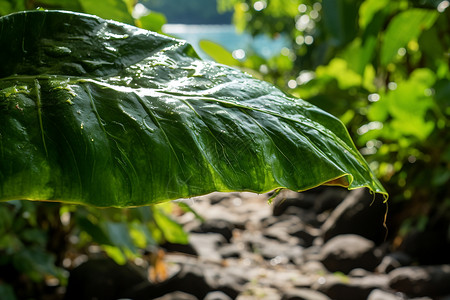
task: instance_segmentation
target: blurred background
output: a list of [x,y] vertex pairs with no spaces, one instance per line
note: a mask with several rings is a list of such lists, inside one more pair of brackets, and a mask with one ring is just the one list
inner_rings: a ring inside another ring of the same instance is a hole
[[[338,117],[347,127],[356,145],[390,194],[387,224],[389,229],[387,240],[391,249],[416,249],[410,254],[417,264],[433,264],[450,263],[450,136],[449,126],[450,106],[450,2],[445,0],[320,0],[194,0],[188,1],[136,0],[0,0],[0,16],[18,11],[42,8],[78,11],[116,20],[186,40],[192,44],[201,57],[238,68],[258,78],[272,83],[287,93],[303,99]],[[99,209],[51,203],[38,203],[22,201],[0,203],[0,299],[58,299],[67,283],[69,270],[96,255],[107,255],[120,264],[131,261],[144,266],[158,266],[160,244],[186,244],[189,236],[173,218],[188,212],[195,214],[188,205],[177,203],[131,209]]]

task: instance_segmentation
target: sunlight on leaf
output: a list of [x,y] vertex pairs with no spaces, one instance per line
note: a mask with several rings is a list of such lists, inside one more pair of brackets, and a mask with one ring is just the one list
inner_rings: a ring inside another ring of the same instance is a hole
[[[11,45],[0,49],[0,57],[4,63],[0,67],[0,200],[20,199],[58,201],[104,206],[137,206],[205,194],[215,191],[250,191],[262,193],[278,188],[302,191],[345,176],[348,189],[365,187],[382,194],[386,193],[354,145],[342,123],[333,116],[302,100],[288,96],[273,86],[227,66],[199,59],[192,47],[185,42],[120,23],[82,14],[50,11],[35,11],[14,14],[0,18],[0,43]],[[354,84],[354,79],[345,78],[342,82]]]

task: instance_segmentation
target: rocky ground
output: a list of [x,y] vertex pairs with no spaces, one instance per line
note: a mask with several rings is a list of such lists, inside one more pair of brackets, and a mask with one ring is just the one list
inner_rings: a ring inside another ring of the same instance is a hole
[[148,276],[138,271],[132,266],[119,266],[109,260],[89,261],[73,271],[70,278],[66,299],[106,299],[213,300],[237,299],[242,300],[264,299],[271,300],[320,300],[331,299],[360,300],[431,299],[450,300],[450,265],[416,265],[414,259],[405,251],[393,251],[391,245],[384,241],[386,233],[383,223],[386,208],[382,201],[362,189],[349,192],[341,188],[319,188],[309,192],[299,193],[284,191],[276,197],[270,206],[267,202],[269,195],[258,195],[250,193],[217,193],[185,201],[204,219],[202,223],[192,212],[180,215],[178,220],[190,234],[190,245],[165,244],[163,260],[169,272],[168,278],[158,284],[147,281]]

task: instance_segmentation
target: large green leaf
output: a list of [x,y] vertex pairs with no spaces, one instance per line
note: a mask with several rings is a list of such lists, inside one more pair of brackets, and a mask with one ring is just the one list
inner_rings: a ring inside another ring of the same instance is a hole
[[365,186],[376,192],[385,194],[384,189],[372,174],[363,158],[355,148],[345,128],[336,118],[304,101],[286,95],[268,83],[257,80],[233,68],[199,59],[190,45],[185,42],[127,25],[89,15],[52,11],[35,11],[14,14],[0,18],[0,44],[8,46],[0,48],[0,200],[21,199],[59,201],[105,206],[137,206],[217,191],[245,191],[264,192],[277,188],[286,188],[299,191],[323,184],[340,184],[352,189]]

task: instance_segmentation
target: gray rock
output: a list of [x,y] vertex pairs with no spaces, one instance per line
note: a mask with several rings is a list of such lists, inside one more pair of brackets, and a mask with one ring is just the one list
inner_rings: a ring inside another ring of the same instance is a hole
[[363,278],[353,278],[345,277],[341,278],[334,276],[329,276],[320,278],[317,283],[313,285],[313,288],[325,294],[335,300],[365,300],[374,289],[387,289],[388,283],[388,279],[387,275],[371,275]]
[[[164,294],[172,291],[176,291],[181,292],[192,295],[199,299],[203,299],[212,289],[211,285],[206,281],[204,267],[199,264],[183,264],[177,274],[165,281],[157,285],[161,291],[164,290],[169,291]],[[146,299],[145,296],[152,295],[151,290],[147,291],[143,288],[137,295],[134,299]],[[178,299],[176,298],[170,298],[173,299]]]
[[334,272],[338,272],[349,273],[352,269],[361,268],[371,271],[378,265],[380,260],[375,253],[374,248],[374,243],[358,235],[342,235],[333,238],[326,243],[321,250],[320,255],[320,260],[329,271]]
[[265,260],[270,260],[274,259],[283,261],[287,260],[295,263],[302,258],[303,248],[297,245],[285,243],[281,243],[276,240],[267,238],[262,236],[255,235],[251,236],[248,236],[246,241],[249,248],[252,252],[260,254]]
[[226,243],[225,238],[221,234],[213,233],[202,234],[194,233],[189,234],[189,241],[192,246],[198,254],[199,257],[205,260],[216,261],[220,261],[221,257],[218,250],[220,246]]
[[222,201],[230,199],[230,197],[234,197],[232,193],[227,193],[215,192],[210,194],[209,193],[208,198],[209,200],[212,205],[218,204]]
[[219,248],[218,252],[221,256],[223,258],[240,258],[244,249],[235,244],[228,244],[230,245],[225,245]]
[[303,209],[311,209],[314,205],[314,197],[305,193],[301,193],[295,192],[286,189],[281,191],[279,195],[273,200],[273,216],[281,216],[285,212],[288,207],[297,207]]
[[326,273],[326,269],[321,262],[312,260],[311,261],[307,261],[303,264],[301,266],[301,270],[307,274],[324,274]]
[[199,300],[198,298],[190,294],[178,291],[176,291],[167,294],[161,297],[156,298],[153,300]]
[[226,294],[222,292],[218,291],[214,291],[207,294],[205,298],[202,300],[231,300],[233,299]]
[[334,210],[321,227],[323,237],[325,242],[338,235],[345,234],[356,234],[365,237],[378,243],[383,241],[386,233],[383,223],[386,210],[386,206],[380,199],[376,199],[365,189],[358,189],[349,193],[342,203]]
[[403,267],[393,270],[389,275],[389,286],[393,289],[404,293],[410,296],[415,297],[428,296],[433,297],[442,296],[450,294],[450,265],[441,265],[439,266],[425,266]]
[[[404,299],[412,300],[434,300],[432,299],[427,297],[413,298],[407,298],[403,293],[397,292],[398,293],[383,291],[385,290],[376,289],[371,292],[368,297],[367,300],[406,300]],[[441,300],[445,300],[443,299],[438,299]]]
[[303,223],[314,227],[320,227],[323,223],[317,218],[317,214],[312,210],[306,210],[296,207],[292,206],[287,208],[284,212],[285,215],[295,216],[299,218]]
[[360,268],[355,268],[349,272],[348,276],[356,278],[362,278],[366,276],[370,276],[372,273],[364,269]]
[[282,300],[331,300],[329,297],[322,293],[311,289],[299,288],[297,289],[290,289],[284,292],[283,297],[282,295]]
[[286,232],[290,235],[299,238],[300,242],[299,242],[301,246],[305,247],[309,247],[313,245],[313,242],[315,238],[319,236],[320,232],[318,229],[309,227],[302,224],[296,224],[298,225],[287,228]]
[[243,291],[243,287],[248,281],[244,269],[236,268],[222,268],[216,265],[208,264],[203,265],[205,280],[211,288],[211,291],[219,291],[224,293],[233,299],[237,297],[237,295]]
[[296,238],[292,237],[294,236],[289,235],[287,231],[287,227],[275,225],[265,229],[264,228],[262,232],[264,236],[270,239],[274,239],[282,243],[288,243]]
[[345,189],[338,187],[327,187],[324,191],[315,197],[314,206],[314,210],[319,214],[332,209],[336,208],[345,198],[349,192]]
[[404,300],[405,298],[399,295],[398,295],[381,290],[377,289],[374,289],[369,295],[367,299],[368,300]]
[[377,266],[376,271],[378,273],[382,273],[386,274],[397,268],[408,265],[411,263],[411,259],[408,255],[401,252],[397,252],[386,255],[382,258],[381,263]]
[[216,233],[220,234],[225,238],[227,242],[231,241],[233,229],[235,228],[233,224],[230,222],[226,220],[218,219],[209,219],[207,220],[206,220],[198,226],[191,229],[191,232],[198,233]]

